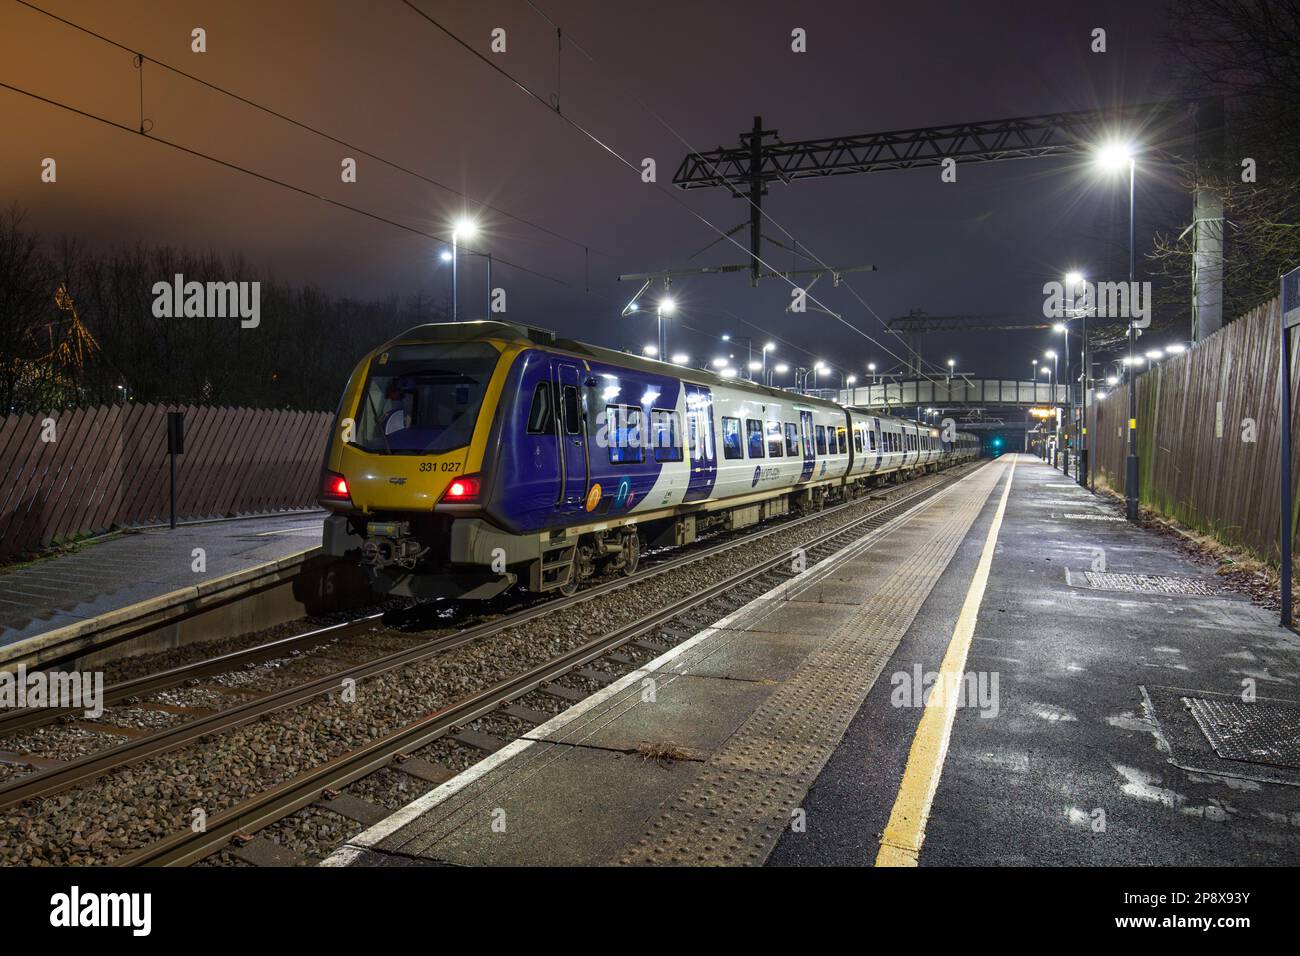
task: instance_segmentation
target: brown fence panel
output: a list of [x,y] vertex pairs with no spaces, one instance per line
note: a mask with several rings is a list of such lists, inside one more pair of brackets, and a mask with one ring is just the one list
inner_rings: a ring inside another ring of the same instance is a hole
[[[169,515],[170,475],[166,438],[167,407],[159,405],[124,405],[0,417],[0,559],[10,559],[68,539],[113,528],[164,521]],[[177,460],[177,512],[180,519],[208,518],[311,507],[315,502],[322,450],[332,417],[329,413],[186,406],[185,453]],[[42,441],[46,418],[55,420],[56,441]]]
[[[1273,561],[1279,557],[1278,531],[1280,524],[1279,306],[1276,299],[1239,318],[1194,347],[1137,376],[1140,495],[1142,505]],[[1126,433],[1129,397],[1127,387],[1121,385],[1095,404],[1090,414],[1089,433],[1098,481],[1123,494],[1125,489]],[[1300,481],[1300,444],[1293,446],[1293,475]],[[1290,384],[1294,403],[1300,393],[1299,373]]]

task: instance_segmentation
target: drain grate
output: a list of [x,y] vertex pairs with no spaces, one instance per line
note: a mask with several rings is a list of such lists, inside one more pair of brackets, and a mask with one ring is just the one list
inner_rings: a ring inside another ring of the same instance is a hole
[[1300,769],[1300,708],[1271,704],[1231,702],[1202,698],[1183,697],[1182,701],[1192,714],[1202,732],[1221,758],[1235,761]]
[[1217,589],[1206,583],[1196,579],[1161,575],[1086,571],[1084,575],[1090,587],[1094,589],[1121,591],[1139,593],[1181,595],[1214,595],[1218,593]]
[[1112,521],[1125,521],[1125,517],[1098,513],[1088,513],[1066,512],[1061,514],[1061,517],[1069,519]]

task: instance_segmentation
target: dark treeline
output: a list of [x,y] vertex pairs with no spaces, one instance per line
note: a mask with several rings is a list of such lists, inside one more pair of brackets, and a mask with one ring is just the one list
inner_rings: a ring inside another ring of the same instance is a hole
[[[424,297],[363,302],[278,283],[238,256],[229,258],[166,246],[137,246],[106,252],[92,251],[76,239],[48,240],[29,229],[19,208],[0,211],[0,414],[123,401],[226,405],[332,411],[357,359],[385,339],[417,324],[446,320],[449,309]],[[154,283],[171,282],[177,273],[194,282],[260,281],[260,325],[242,329],[239,317],[155,317]]]
[[[1177,86],[1188,99],[1224,98],[1224,156],[1203,158],[1199,166],[1189,171],[1186,184],[1189,193],[1198,186],[1211,186],[1222,196],[1224,208],[1224,320],[1228,321],[1278,294],[1280,275],[1300,264],[1300,0],[1171,0],[1165,43]],[[1191,233],[1181,229],[1157,235],[1151,255],[1153,273],[1172,279],[1166,286],[1170,301],[1191,301],[1193,251]],[[1253,160],[1254,176],[1243,176],[1245,160]]]

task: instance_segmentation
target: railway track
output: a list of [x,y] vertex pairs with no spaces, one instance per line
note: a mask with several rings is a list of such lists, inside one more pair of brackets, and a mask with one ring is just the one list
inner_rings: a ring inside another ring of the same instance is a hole
[[[576,647],[544,664],[497,683],[449,707],[438,709],[386,736],[340,756],[250,798],[208,820],[204,832],[181,831],[114,861],[119,866],[183,866],[203,859],[239,837],[245,837],[327,797],[321,805],[328,809],[328,797],[354,782],[397,761],[460,727],[510,704],[522,696],[702,608],[755,581],[775,574],[782,577],[791,560],[789,554],[780,554]],[[839,528],[824,533],[802,546],[811,564],[872,532],[957,480],[954,475],[885,504]]]
[[[789,555],[782,553],[581,645],[540,666],[500,682],[372,742],[323,763],[210,818],[205,833],[182,832],[114,861],[121,864],[185,864],[203,858],[237,835],[256,831],[334,792],[442,736],[670,622],[683,617],[788,563]],[[858,499],[695,550],[644,568],[635,576],[598,583],[569,598],[555,598],[470,627],[432,637],[409,648],[329,673],[72,761],[0,784],[0,810],[85,784],[118,769],[221,733],[336,691],[349,679],[360,682],[490,637],[556,611],[594,601],[625,588],[864,504]],[[375,624],[382,615],[371,614],[349,622],[279,640],[121,683],[105,690],[106,702],[117,702],[281,656],[287,651],[329,641]],[[951,483],[963,471],[917,479],[922,485],[802,544],[812,562],[817,551],[835,547],[835,542],[859,536]],[[34,725],[35,715],[18,712],[0,719],[0,733]]]

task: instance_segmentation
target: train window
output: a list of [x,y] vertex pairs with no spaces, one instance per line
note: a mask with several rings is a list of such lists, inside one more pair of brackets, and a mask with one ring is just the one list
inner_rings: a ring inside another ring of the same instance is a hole
[[641,426],[641,408],[611,405],[606,407],[607,443],[610,463],[637,463],[644,460],[644,450],[642,446],[640,434]]
[[767,422],[767,435],[768,457],[783,457],[783,453],[781,423],[773,421]]
[[470,445],[489,381],[501,355],[488,343],[440,343],[433,345],[400,345],[382,353],[371,362],[357,415],[355,443],[362,451],[377,454],[436,454]]
[[800,431],[805,459],[810,459],[814,457],[814,448],[812,427],[810,423],[807,424],[801,415]]
[[838,440],[838,446],[841,454],[848,454],[848,447],[847,428],[839,425],[836,429]]
[[536,387],[533,396],[528,419],[527,432],[531,434],[555,434],[555,418],[553,409],[551,384],[547,382],[539,382]]
[[750,458],[764,458],[764,444],[761,420],[746,419],[746,429],[748,441],[748,454]]
[[682,460],[682,452],[676,411],[653,408],[651,415],[651,425],[655,460],[659,462],[676,462]]
[[825,426],[821,425],[816,425],[816,444],[817,454],[822,455],[827,455],[827,430]]
[[877,447],[876,433],[872,430],[868,430],[867,437],[870,451],[876,451]]
[[856,453],[861,454],[864,450],[862,433],[862,429],[854,429],[854,449]]
[[743,450],[740,423],[740,418],[728,417],[724,416],[721,420],[722,424],[724,457],[729,460],[743,459]]
[[836,433],[833,426],[827,429],[827,444],[828,454],[833,455],[838,454],[838,447],[836,437]]
[[784,423],[785,441],[785,449],[787,456],[795,457],[799,455],[798,427],[792,423]]
[[566,384],[563,388],[563,407],[565,430],[567,434],[572,435],[580,434],[582,425],[577,387]]

